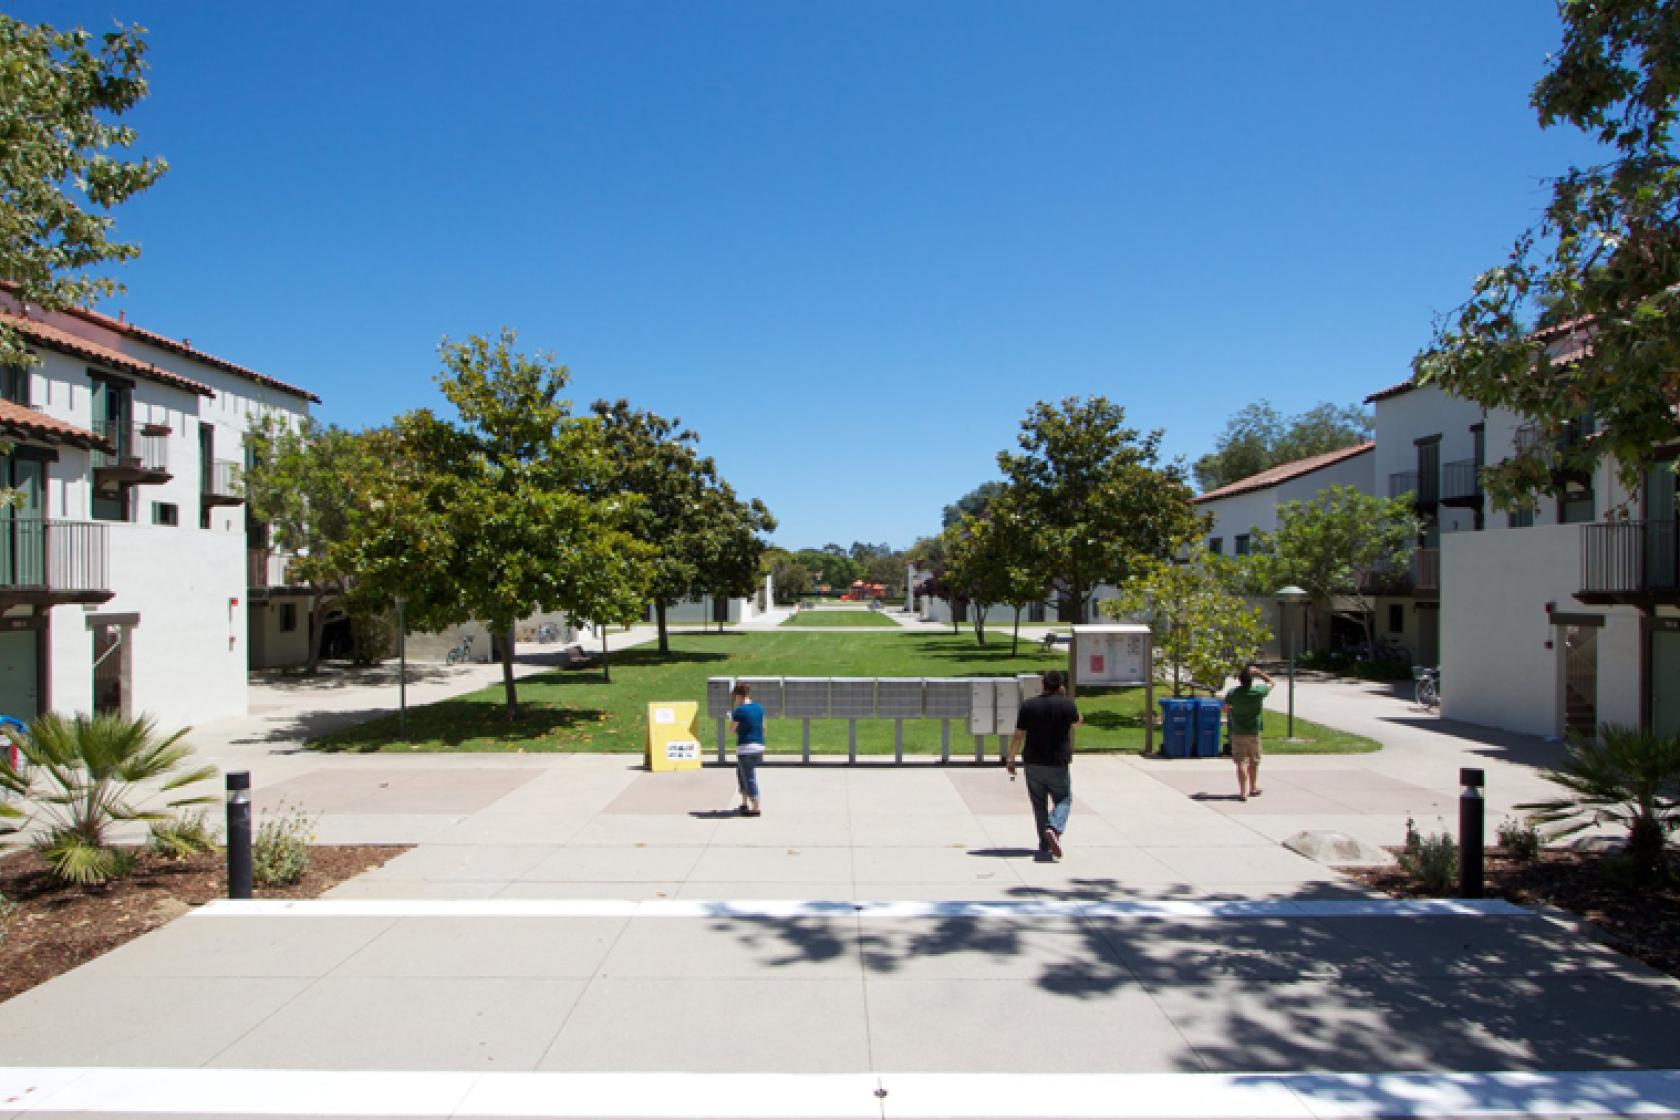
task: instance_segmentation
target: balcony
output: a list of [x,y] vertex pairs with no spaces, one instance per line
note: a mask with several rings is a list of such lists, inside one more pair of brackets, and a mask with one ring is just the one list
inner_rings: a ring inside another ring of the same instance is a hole
[[1481,479],[1482,464],[1472,458],[1445,463],[1442,469],[1441,505],[1477,508],[1482,505],[1484,495]]
[[1574,596],[1585,604],[1627,604],[1642,607],[1680,603],[1680,534],[1675,520],[1603,522],[1581,526],[1581,590]]
[[1388,480],[1388,495],[1390,499],[1417,494],[1419,477],[1417,471],[1403,471],[1390,474]]
[[201,501],[204,506],[225,506],[242,504],[244,500],[240,465],[234,461],[216,460],[206,465],[208,469],[201,473]]
[[110,600],[108,526],[102,523],[49,521],[40,518],[0,514],[0,604],[97,604]]
[[110,492],[123,484],[161,484],[172,478],[168,468],[168,444],[169,428],[153,424],[137,425],[95,422],[93,432],[112,445],[115,451],[95,450],[93,459],[95,488]]

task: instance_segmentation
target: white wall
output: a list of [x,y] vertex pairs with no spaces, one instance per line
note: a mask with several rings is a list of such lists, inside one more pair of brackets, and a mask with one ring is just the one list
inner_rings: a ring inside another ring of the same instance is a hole
[[[1439,435],[1439,460],[1443,474],[1447,463],[1474,458],[1474,438],[1471,427],[1485,420],[1482,406],[1453,397],[1435,387],[1426,385],[1374,403],[1374,427],[1376,443],[1373,484],[1378,495],[1389,497],[1390,475],[1418,470],[1417,440]],[[1472,529],[1474,525],[1473,511],[1462,508],[1441,506],[1437,514],[1442,534]],[[1492,462],[1505,456],[1510,445],[1508,437],[1503,444],[1495,444],[1495,433],[1487,431],[1486,461]]]
[[1312,500],[1323,490],[1332,486],[1353,486],[1365,493],[1374,493],[1374,452],[1365,452],[1269,487],[1197,503],[1198,512],[1213,515],[1214,523],[1204,539],[1220,538],[1223,555],[1235,555],[1235,536],[1259,532],[1273,532],[1277,527],[1277,509],[1283,502]]
[[128,664],[127,713],[152,715],[164,730],[246,713],[247,698],[244,540],[186,529],[112,523],[109,531],[111,583],[116,595],[97,607],[58,606],[51,611],[52,706],[59,711],[91,711],[93,691],[92,655],[94,636],[88,625],[89,617],[139,614],[139,624],[127,632],[125,657]]
[[1545,607],[1567,614],[1603,616],[1605,623],[1598,636],[1598,721],[1639,724],[1639,618],[1632,608],[1582,605],[1573,598],[1580,579],[1580,526],[1549,525],[1517,529],[1493,528],[1483,532],[1458,534],[1443,539],[1441,621],[1443,716],[1543,736],[1560,734],[1561,643]]

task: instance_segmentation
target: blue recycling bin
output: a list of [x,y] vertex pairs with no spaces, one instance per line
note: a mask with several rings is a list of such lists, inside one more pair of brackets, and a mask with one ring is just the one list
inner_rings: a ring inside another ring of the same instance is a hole
[[1191,756],[1195,701],[1169,698],[1157,702],[1162,711],[1162,753],[1167,757],[1183,758]]
[[1192,756],[1197,757],[1217,757],[1221,754],[1222,700],[1204,698],[1191,701],[1194,706],[1193,726],[1194,730]]

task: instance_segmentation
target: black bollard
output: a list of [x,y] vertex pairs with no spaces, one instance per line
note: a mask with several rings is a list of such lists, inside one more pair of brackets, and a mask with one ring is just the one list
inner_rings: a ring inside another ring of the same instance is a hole
[[1461,898],[1476,899],[1484,897],[1484,801],[1482,791],[1484,783],[1484,771],[1476,768],[1460,768],[1461,787],[1459,832],[1460,836],[1460,881],[1459,894]]
[[227,801],[227,851],[228,897],[232,899],[251,899],[253,890],[252,807],[249,794],[250,776],[248,771],[230,772],[226,775]]

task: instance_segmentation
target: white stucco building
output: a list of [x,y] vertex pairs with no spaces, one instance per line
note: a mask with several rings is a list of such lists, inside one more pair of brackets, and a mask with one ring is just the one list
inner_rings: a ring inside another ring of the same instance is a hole
[[[1279,507],[1288,502],[1313,500],[1324,490],[1334,486],[1351,486],[1366,494],[1375,493],[1376,444],[1364,443],[1282,464],[1197,496],[1193,501],[1199,512],[1212,519],[1204,542],[1209,552],[1230,556],[1248,555],[1254,536],[1277,530]],[[1318,617],[1316,641],[1308,642],[1309,614],[1297,609],[1291,623],[1298,627],[1295,649],[1323,646],[1331,641],[1331,619]],[[1268,646],[1268,653],[1279,653],[1284,631],[1280,608],[1274,600],[1256,598],[1249,601],[1262,612],[1266,625],[1278,639]],[[1378,615],[1382,614],[1386,601],[1379,603]]]
[[[1536,440],[1535,428],[1513,413],[1478,406],[1408,382],[1373,395],[1377,418],[1378,484],[1397,494],[1412,489],[1428,528],[1423,546],[1438,548],[1438,621],[1444,716],[1549,737],[1613,722],[1680,735],[1680,536],[1672,460],[1652,469],[1636,493],[1627,493],[1604,464],[1591,477],[1556,474],[1554,493],[1538,495],[1531,509],[1496,512],[1481,494],[1478,471]],[[1592,419],[1583,416],[1565,439],[1591,438]],[[1576,333],[1554,341],[1554,357],[1584,341]]]
[[0,290],[0,316],[17,331],[40,361],[32,367],[0,370],[0,438],[13,446],[0,460],[0,484],[22,493],[22,506],[0,512],[0,712],[26,719],[42,711],[106,711],[152,715],[166,728],[244,713],[252,644],[282,645],[308,622],[267,607],[278,564],[265,549],[254,550],[239,486],[249,419],[266,410],[302,418],[316,398],[302,390],[122,320],[86,310],[51,313],[25,307]]

